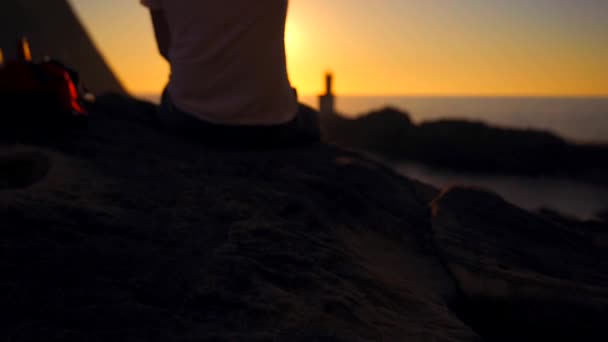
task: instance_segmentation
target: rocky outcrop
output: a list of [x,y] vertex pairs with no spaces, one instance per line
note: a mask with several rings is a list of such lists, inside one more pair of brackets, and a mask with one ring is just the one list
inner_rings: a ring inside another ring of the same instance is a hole
[[165,133],[155,125],[153,105],[117,96],[103,97],[91,110],[88,129],[78,129],[38,144],[0,145],[0,317],[0,341],[458,341],[499,340],[506,335],[522,340],[544,337],[591,339],[605,313],[607,281],[606,251],[570,224],[520,210],[491,194],[463,189],[448,190],[430,205],[440,192],[430,186],[400,176],[360,155],[322,144],[270,149],[215,149]]
[[453,276],[464,295],[455,308],[469,324],[491,340],[513,341],[558,340],[590,340],[594,337],[607,336],[604,325],[608,312],[608,254],[605,248],[595,243],[593,233],[583,227],[590,225],[581,222],[571,221],[550,214],[535,215],[509,204],[496,195],[476,189],[456,187],[444,191],[433,203],[433,231],[440,255]]
[[604,185],[608,185],[608,179],[605,175],[608,171],[608,146],[596,145],[579,145],[568,142],[550,133],[541,131],[512,129],[493,127],[480,122],[453,120],[442,120],[426,122],[419,124],[412,123],[407,114],[391,108],[386,108],[355,119],[346,119],[336,115],[327,115],[321,118],[324,138],[340,146],[369,151],[393,158],[414,160],[443,168],[472,172],[565,177]]
[[[427,202],[433,189],[412,180],[407,180],[378,165],[354,154],[320,144],[305,147],[249,150],[211,148],[168,135],[153,126],[154,106],[119,97],[105,97],[91,111],[89,128],[30,149],[47,157],[51,166],[46,176],[27,188],[12,187],[0,191],[0,273],[0,341],[263,341],[360,341],[397,340],[476,341],[479,336],[450,310],[447,303],[455,294],[455,285],[434,255]],[[6,151],[16,148],[5,144],[1,148]]]

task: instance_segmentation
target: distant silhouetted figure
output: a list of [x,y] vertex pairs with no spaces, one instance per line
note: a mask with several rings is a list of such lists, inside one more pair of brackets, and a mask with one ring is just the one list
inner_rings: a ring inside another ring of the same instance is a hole
[[160,113],[162,124],[182,134],[186,134],[212,142],[231,143],[238,140],[250,143],[263,142],[274,144],[290,141],[318,140],[318,127],[308,118],[303,118],[299,115],[296,95],[289,82],[286,67],[284,34],[288,0],[141,0],[142,4],[150,8],[157,41],[160,52],[171,64],[171,76],[163,96]]
[[325,89],[325,93],[319,97],[319,105],[321,115],[328,114],[334,114],[335,110],[335,98],[333,92],[332,86],[333,80],[333,76],[329,71],[325,75],[325,83],[326,87]]

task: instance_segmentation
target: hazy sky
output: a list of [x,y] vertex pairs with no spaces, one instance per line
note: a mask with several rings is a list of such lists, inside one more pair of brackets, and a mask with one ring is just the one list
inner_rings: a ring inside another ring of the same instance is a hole
[[[608,95],[608,0],[290,0],[287,34],[288,66],[292,83],[302,95],[322,92],[324,71],[331,70],[336,74],[336,92],[344,94],[501,95]],[[158,55],[147,10],[139,5],[139,0],[70,0],[113,68],[131,92],[160,92],[168,77],[168,67]]]

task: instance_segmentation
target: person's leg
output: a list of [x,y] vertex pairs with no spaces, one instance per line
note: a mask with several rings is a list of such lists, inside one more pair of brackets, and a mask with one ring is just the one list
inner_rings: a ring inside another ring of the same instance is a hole
[[217,146],[248,148],[278,148],[317,142],[320,140],[320,133],[317,113],[309,107],[300,106],[296,118],[288,123],[279,125],[259,126],[229,125],[220,125],[206,122],[182,111],[173,104],[167,91],[165,89],[158,111],[158,120],[161,127],[173,134],[207,144]]

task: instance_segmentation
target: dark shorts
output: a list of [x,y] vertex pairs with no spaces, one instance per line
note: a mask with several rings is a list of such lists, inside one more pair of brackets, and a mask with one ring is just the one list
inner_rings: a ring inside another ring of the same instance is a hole
[[180,110],[174,106],[167,91],[164,91],[158,113],[158,117],[161,127],[173,134],[210,145],[230,147],[259,148],[286,147],[320,142],[320,133],[318,117],[316,112],[308,107],[300,105],[295,119],[285,124],[262,126],[240,125],[225,125],[206,122]]

